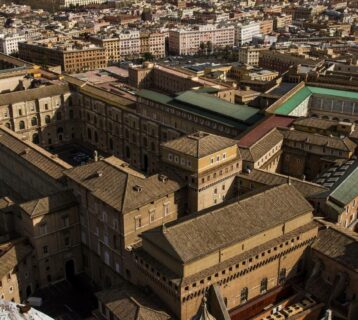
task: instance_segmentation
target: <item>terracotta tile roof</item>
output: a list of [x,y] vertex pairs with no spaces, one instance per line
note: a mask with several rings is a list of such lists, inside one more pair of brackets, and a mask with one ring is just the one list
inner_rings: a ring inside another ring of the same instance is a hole
[[318,184],[291,177],[276,173],[269,172],[264,170],[257,169],[253,169],[250,173],[241,173],[237,175],[240,178],[251,181],[255,182],[260,183],[266,186],[272,186],[290,183],[306,198],[315,195],[322,193],[327,191],[328,189]]
[[357,146],[354,142],[347,137],[343,138],[326,136],[313,133],[305,132],[301,131],[284,129],[279,129],[284,136],[285,140],[288,140],[296,142],[301,142],[318,146],[323,146],[334,149],[347,152],[354,152]]
[[195,158],[201,158],[221,150],[228,147],[236,145],[238,141],[220,136],[199,131],[201,132],[196,133],[184,136],[174,140],[162,144],[162,147],[167,148],[191,156]]
[[94,196],[121,212],[125,213],[165,196],[180,189],[182,185],[180,181],[176,181],[158,174],[148,177],[142,177],[127,172],[127,169],[110,161],[103,160],[74,168],[65,172],[65,175],[90,191]]
[[198,259],[203,256],[244,240],[261,232],[272,228],[294,218],[312,211],[312,207],[294,187],[286,184],[278,186],[210,212],[195,216],[194,218],[172,224],[162,229],[157,229],[142,233],[143,239],[149,241],[162,249],[175,259],[182,262],[187,262]]
[[63,191],[46,197],[26,202],[19,205],[20,208],[26,212],[29,216],[34,217],[38,216],[43,215],[50,212],[52,213],[58,211],[68,208],[77,204],[76,198],[74,196],[72,191]]
[[266,118],[254,127],[247,133],[239,139],[239,146],[245,147],[249,147],[259,140],[261,138],[271,130],[274,128],[283,127],[289,127],[295,119],[293,118],[273,115]]
[[357,233],[353,232],[341,227],[325,222],[321,222],[325,227],[324,229],[319,231],[318,237],[312,246],[313,249],[347,267],[354,270],[356,272],[358,272],[358,237]]
[[27,245],[23,239],[19,241],[15,241],[6,243],[0,245],[0,279],[4,277],[8,273],[20,262],[33,251],[32,247],[28,243]]
[[28,162],[28,163],[36,168],[36,170],[43,171],[47,175],[51,177],[56,180],[62,179],[63,175],[63,171],[73,167],[58,158],[56,158],[51,154],[45,150],[27,141],[23,141],[20,136],[9,129],[1,125],[0,130],[0,148],[6,148],[11,152],[16,154],[20,158]]
[[38,88],[30,89],[8,93],[0,94],[0,105],[7,105],[21,102],[26,101],[31,101],[47,97],[64,94],[70,92],[68,84],[62,84],[60,85],[50,85]]
[[314,118],[300,118],[296,120],[295,120],[293,124],[293,126],[299,125],[299,126],[311,128],[315,128],[323,130],[328,130],[332,129],[332,127],[338,124],[338,121],[322,119]]
[[105,290],[96,293],[98,300],[105,304],[106,308],[110,310],[118,320],[164,320],[173,319],[169,314],[165,312],[161,306],[157,303],[158,299],[147,295],[132,285],[125,285],[121,287]]
[[[283,141],[283,136],[280,132],[280,131],[275,128],[274,128],[262,137],[248,148],[246,150],[246,155],[245,154],[242,156],[246,156],[245,161],[246,160],[255,162],[257,161],[270,151],[276,145],[281,141]],[[245,150],[245,148],[240,148],[240,151]],[[248,151],[249,154],[247,154]],[[252,160],[247,160],[250,159]]]
[[292,231],[266,242],[251,249],[238,254],[231,258],[223,261],[215,265],[200,271],[187,277],[183,278],[176,274],[151,256],[141,247],[135,249],[135,253],[137,256],[142,258],[162,274],[166,276],[171,281],[177,285],[181,285],[184,286],[205,278],[221,270],[224,270],[236,264],[246,260],[285,242],[290,239],[295,238],[303,233],[313,229],[317,229],[317,223],[313,221],[304,225],[303,225]]

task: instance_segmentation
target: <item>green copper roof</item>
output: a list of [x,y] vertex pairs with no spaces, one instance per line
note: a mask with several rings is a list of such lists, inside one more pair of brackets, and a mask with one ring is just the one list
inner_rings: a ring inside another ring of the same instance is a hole
[[297,92],[273,112],[276,114],[285,115],[289,115],[294,109],[308,97],[309,97],[313,94],[314,95],[331,96],[338,97],[346,99],[351,99],[358,100],[358,92],[340,90],[321,87],[305,86]]
[[274,113],[277,114],[284,115],[288,115],[301,103],[308,97],[311,96],[312,92],[307,88],[309,87],[303,87],[285,102],[277,109],[276,109]]
[[347,177],[343,182],[339,184],[331,194],[330,197],[336,200],[342,204],[343,205],[345,205],[351,202],[358,194],[358,165]]
[[201,94],[191,91],[187,91],[177,96],[174,100],[211,112],[231,118],[238,120],[245,123],[252,124],[258,120],[255,116],[259,113],[259,109],[254,108],[244,105],[240,105],[231,103],[219,98],[205,94]]
[[206,94],[198,93],[191,91],[182,92],[175,97],[172,97],[149,90],[140,90],[137,94],[138,96],[166,105],[173,107],[177,109],[183,110],[210,120],[244,130],[259,120],[263,115],[259,113],[259,109],[254,108],[243,105],[234,104],[213,96]]
[[313,94],[336,96],[337,97],[353,99],[358,100],[358,92],[351,91],[339,90],[321,87],[317,87],[307,86],[307,87],[312,93]]
[[137,96],[157,102],[163,104],[168,104],[172,99],[172,97],[156,92],[155,91],[147,90],[144,89],[137,92]]

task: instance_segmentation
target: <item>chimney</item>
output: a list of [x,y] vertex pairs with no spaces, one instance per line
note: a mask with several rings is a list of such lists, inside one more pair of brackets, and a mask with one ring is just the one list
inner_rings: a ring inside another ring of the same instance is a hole
[[137,192],[140,192],[144,189],[139,185],[135,185],[133,188],[133,190]]
[[96,149],[93,154],[94,162],[97,162],[98,160],[98,152]]

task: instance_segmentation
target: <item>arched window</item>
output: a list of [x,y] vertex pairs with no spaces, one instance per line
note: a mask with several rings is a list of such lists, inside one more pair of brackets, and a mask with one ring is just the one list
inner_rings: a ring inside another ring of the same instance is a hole
[[240,295],[240,303],[245,303],[248,299],[248,288],[246,287],[242,289]]
[[90,128],[88,128],[87,133],[89,141],[90,140],[92,140],[92,132]]
[[45,123],[48,124],[51,122],[51,118],[48,114],[45,118]]
[[36,117],[32,117],[31,121],[31,125],[34,126],[38,125],[37,124],[37,118]]
[[261,281],[260,286],[260,293],[262,294],[266,292],[267,290],[268,283],[268,279],[267,278],[263,278]]
[[35,134],[33,134],[32,138],[32,142],[35,144],[39,144],[39,136],[36,132]]
[[56,115],[56,119],[58,120],[62,120],[62,113],[61,112],[57,112]]
[[19,124],[19,129],[25,129],[25,122],[24,121],[20,121]]
[[5,122],[5,126],[10,129],[11,129],[11,125],[8,121],[6,124]]
[[95,141],[97,144],[98,140],[98,134],[95,130],[94,135]]

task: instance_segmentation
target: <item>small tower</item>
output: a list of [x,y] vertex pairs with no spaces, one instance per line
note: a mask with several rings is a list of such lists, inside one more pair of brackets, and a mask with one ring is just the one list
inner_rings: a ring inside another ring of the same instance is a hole
[[234,182],[236,174],[240,172],[242,168],[242,162],[236,140],[200,131],[165,143],[161,145],[161,158],[163,170],[174,172],[180,176],[186,181],[188,189],[188,208],[189,212],[196,212],[221,203],[225,200],[234,197]]

